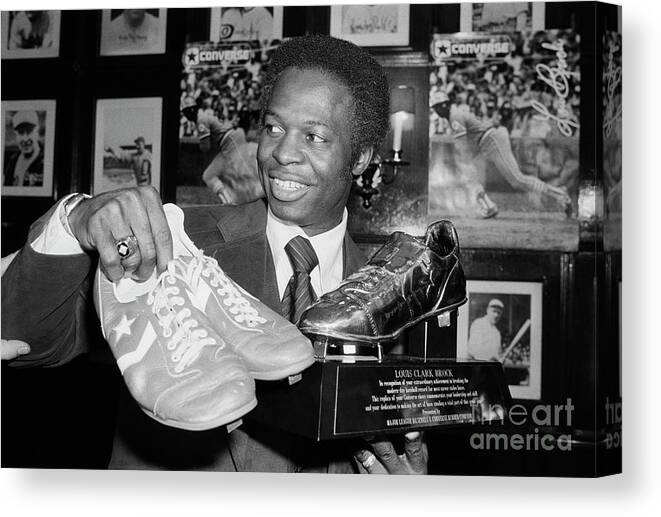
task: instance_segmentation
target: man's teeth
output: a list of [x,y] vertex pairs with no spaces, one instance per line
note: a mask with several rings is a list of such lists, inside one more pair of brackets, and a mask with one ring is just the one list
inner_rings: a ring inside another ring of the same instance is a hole
[[297,190],[305,187],[306,185],[303,184],[298,182],[292,181],[287,181],[281,180],[277,178],[273,178],[273,182],[278,186],[285,189],[292,190]]

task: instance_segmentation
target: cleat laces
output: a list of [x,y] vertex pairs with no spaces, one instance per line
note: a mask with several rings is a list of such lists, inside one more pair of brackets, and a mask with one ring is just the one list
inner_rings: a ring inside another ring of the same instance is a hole
[[[180,373],[197,359],[205,346],[217,344],[215,339],[208,336],[208,332],[202,328],[198,329],[199,323],[192,315],[191,310],[185,307],[178,309],[185,304],[183,296],[179,296],[181,290],[175,285],[177,278],[185,282],[188,275],[182,275],[182,265],[177,261],[173,260],[168,265],[167,270],[160,275],[154,289],[148,294],[147,303],[152,307],[152,311],[156,316],[161,327],[163,336],[168,339],[167,348],[171,353],[170,358],[176,365],[174,369],[176,373]],[[225,345],[221,343],[221,348]]]
[[243,294],[239,291],[234,283],[227,277],[219,266],[217,260],[200,254],[194,257],[190,264],[195,264],[194,277],[192,280],[192,285],[197,285],[200,274],[204,277],[209,279],[209,282],[221,298],[223,305],[227,307],[233,318],[239,323],[245,324],[249,327],[255,327],[268,321],[259,315],[258,311]]

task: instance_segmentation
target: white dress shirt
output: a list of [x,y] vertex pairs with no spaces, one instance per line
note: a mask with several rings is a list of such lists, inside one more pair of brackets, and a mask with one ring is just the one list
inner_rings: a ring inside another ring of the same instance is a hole
[[347,222],[347,212],[345,208],[341,223],[330,230],[309,238],[299,226],[288,224],[276,217],[269,208],[267,217],[266,234],[273,258],[277,280],[279,296],[282,300],[289,281],[293,274],[293,270],[288,256],[285,250],[285,246],[294,236],[302,236],[309,240],[317,255],[319,263],[310,274],[311,283],[315,293],[319,296],[336,288],[343,279],[343,245]]
[[41,234],[39,234],[35,240],[30,243],[32,248],[39,253],[53,255],[64,255],[83,254],[84,252],[78,242],[64,227],[61,220],[64,216],[64,205],[68,199],[77,194],[71,194],[62,199],[51,217],[46,224]]

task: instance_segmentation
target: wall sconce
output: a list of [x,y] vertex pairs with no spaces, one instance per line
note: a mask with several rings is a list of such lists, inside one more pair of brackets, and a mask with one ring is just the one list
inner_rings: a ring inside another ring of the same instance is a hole
[[409,165],[411,163],[402,159],[403,152],[402,147],[402,135],[404,130],[409,130],[413,129],[415,110],[415,97],[413,88],[406,85],[399,85],[391,90],[391,113],[390,120],[393,131],[392,157],[382,161],[383,166],[390,167],[393,173],[389,174],[383,173],[383,183],[388,184],[392,183],[396,177],[401,167]]

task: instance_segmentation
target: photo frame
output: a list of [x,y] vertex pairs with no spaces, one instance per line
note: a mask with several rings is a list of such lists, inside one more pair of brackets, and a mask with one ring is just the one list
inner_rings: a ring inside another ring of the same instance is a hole
[[237,41],[257,41],[261,44],[283,39],[283,16],[284,10],[283,6],[260,7],[256,6],[245,6],[243,7],[219,7],[211,9],[209,40],[214,42]]
[[61,15],[61,11],[57,10],[44,11],[2,11],[1,17],[2,59],[21,59],[54,58],[59,56]]
[[53,192],[53,174],[56,104],[56,100],[22,100],[18,101],[2,101],[2,119],[4,126],[2,137],[3,163],[2,196],[51,197]]
[[161,181],[161,156],[162,110],[163,99],[159,97],[99,99],[96,104],[96,123],[95,130],[93,195],[119,188],[150,185],[160,191]]
[[485,281],[469,281],[467,283],[468,302],[458,310],[457,357],[485,360],[497,360],[502,362],[512,398],[536,400],[541,398],[542,352],[542,302],[543,284],[539,282]]
[[166,53],[167,9],[160,8],[158,9],[107,9],[102,11],[101,20],[100,56],[145,55]]
[[534,31],[545,30],[545,2],[491,2],[487,3],[460,3],[460,32],[494,32],[530,30]]
[[[430,35],[429,112],[428,215],[437,218],[460,219],[468,224],[481,246],[499,248],[576,249],[578,242],[577,222],[579,204],[581,92],[581,35],[570,29],[550,29],[534,32],[528,30],[496,33],[470,32]],[[547,76],[561,72],[567,85],[561,92],[553,87]]]
[[377,4],[375,5],[331,5],[330,28],[330,35],[339,38],[350,41],[360,46],[375,47],[385,47],[406,46],[410,44],[409,34],[410,4]]

